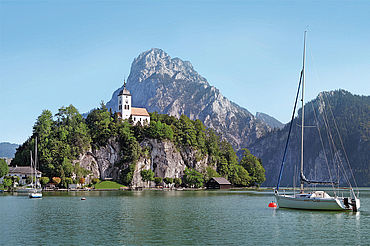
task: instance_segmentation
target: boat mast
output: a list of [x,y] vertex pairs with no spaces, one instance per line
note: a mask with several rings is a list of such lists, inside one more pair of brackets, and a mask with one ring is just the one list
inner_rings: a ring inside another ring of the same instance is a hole
[[35,191],[37,188],[37,176],[36,172],[37,158],[37,137],[35,137],[35,160],[34,167],[35,187]]
[[303,159],[304,151],[303,147],[304,143],[304,95],[305,69],[305,62],[306,44],[306,32],[308,31],[305,31],[304,34],[304,40],[303,59],[302,78],[302,100],[301,98],[302,104],[302,110],[301,115],[302,113],[301,132],[301,176],[301,181],[300,192],[303,193],[304,191],[304,183],[303,176],[304,178],[303,167]]
[[31,175],[31,184],[32,190],[34,188],[33,183],[32,171],[33,165],[32,167],[33,162],[32,151],[30,151],[30,161]]

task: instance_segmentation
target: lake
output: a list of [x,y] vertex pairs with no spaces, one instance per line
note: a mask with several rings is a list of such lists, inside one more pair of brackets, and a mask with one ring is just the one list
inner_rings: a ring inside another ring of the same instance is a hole
[[[273,200],[272,191],[103,191],[79,192],[44,192],[44,199],[30,199],[26,196],[0,193],[0,245],[336,245],[370,245],[370,189],[363,189],[360,194],[361,202],[361,211],[356,213],[352,212],[326,212],[268,208],[268,203]],[[80,197],[87,197],[83,202]]]

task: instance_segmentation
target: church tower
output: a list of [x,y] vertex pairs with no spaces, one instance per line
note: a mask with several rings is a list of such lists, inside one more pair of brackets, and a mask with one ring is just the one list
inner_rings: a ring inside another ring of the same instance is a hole
[[128,119],[131,115],[131,96],[130,92],[126,89],[126,82],[124,79],[124,86],[123,90],[121,90],[118,96],[118,107],[119,111],[121,114],[122,119]]

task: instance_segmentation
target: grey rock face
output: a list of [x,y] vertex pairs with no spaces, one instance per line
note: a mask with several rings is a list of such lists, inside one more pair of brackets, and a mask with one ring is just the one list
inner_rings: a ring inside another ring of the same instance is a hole
[[284,124],[279,121],[273,117],[261,112],[257,112],[256,114],[256,118],[259,119],[264,122],[269,126],[272,128],[276,128],[280,129],[284,127]]
[[[139,187],[144,187],[153,186],[154,182],[145,182],[142,180],[140,171],[152,169],[157,177],[183,178],[185,167],[194,168],[200,172],[205,172],[205,170],[208,165],[208,156],[204,155],[200,156],[197,151],[189,147],[184,149],[178,150],[172,142],[165,140],[161,141],[154,139],[145,139],[141,144],[142,147],[148,147],[150,150],[150,156],[140,158],[137,162],[131,186],[134,188]],[[74,161],[74,163],[80,163],[80,166],[90,171],[91,175],[85,180],[89,183],[91,178],[98,178],[102,179],[111,178],[116,180],[119,179],[120,173],[123,170],[114,165],[120,161],[120,152],[121,150],[118,142],[114,139],[110,139],[106,145],[96,150],[89,151],[81,155],[79,159]],[[123,169],[128,167],[130,163],[126,163],[123,167]]]
[[[149,112],[155,112],[172,115],[178,117],[182,114],[187,115],[191,120],[199,119],[204,123],[206,127],[211,127],[220,133],[237,149],[248,146],[248,145],[271,129],[267,124],[255,117],[247,110],[232,102],[222,95],[217,88],[210,86],[206,79],[198,74],[194,69],[189,61],[183,61],[178,58],[172,58],[163,51],[159,49],[152,49],[141,54],[133,61],[130,74],[127,81],[127,87],[133,96],[132,106],[136,107],[146,107]],[[107,103],[107,107],[112,109],[112,111],[117,111],[117,96],[122,87],[114,92],[111,100]]]

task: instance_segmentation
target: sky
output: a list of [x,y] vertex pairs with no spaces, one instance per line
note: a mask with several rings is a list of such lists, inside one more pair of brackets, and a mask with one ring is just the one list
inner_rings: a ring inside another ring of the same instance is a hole
[[264,112],[285,123],[290,119],[302,63],[303,33],[307,30],[306,100],[313,100],[319,92],[342,88],[358,95],[370,95],[370,1],[232,1],[205,0],[201,1],[108,1],[67,0],[53,1],[8,1],[0,0],[0,142],[23,143],[32,133],[32,127],[43,109],[50,109],[54,115],[62,106],[74,105],[82,114],[111,99],[113,91],[122,86],[124,76],[128,77],[132,61],[142,52],[152,48],[161,48],[171,56],[190,61],[197,72],[204,77],[226,97],[253,113]]

